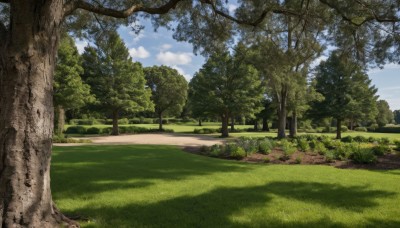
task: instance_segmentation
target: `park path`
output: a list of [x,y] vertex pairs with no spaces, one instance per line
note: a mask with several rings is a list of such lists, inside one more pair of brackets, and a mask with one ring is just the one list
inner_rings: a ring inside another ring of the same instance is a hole
[[161,145],[174,145],[186,147],[202,146],[203,145],[210,146],[216,144],[220,144],[225,142],[224,140],[208,136],[203,135],[183,134],[173,134],[161,133],[159,134],[141,134],[129,135],[109,136],[89,137],[80,139],[89,139],[93,142],[91,143],[78,144],[74,143],[56,143],[53,145],[60,146],[68,146],[91,145],[126,145],[130,144]]

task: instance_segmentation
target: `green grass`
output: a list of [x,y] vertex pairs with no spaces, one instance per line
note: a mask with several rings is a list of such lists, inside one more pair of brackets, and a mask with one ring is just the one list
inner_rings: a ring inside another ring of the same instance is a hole
[[183,152],[174,147],[166,146],[101,146],[55,147],[52,166],[52,186],[53,196],[60,209],[65,213],[71,215],[79,215],[91,219],[82,225],[85,227],[366,227],[400,227],[400,209],[398,205],[400,201],[400,170],[386,171],[353,170],[337,169],[329,166],[275,165],[248,164],[239,162],[209,158]]

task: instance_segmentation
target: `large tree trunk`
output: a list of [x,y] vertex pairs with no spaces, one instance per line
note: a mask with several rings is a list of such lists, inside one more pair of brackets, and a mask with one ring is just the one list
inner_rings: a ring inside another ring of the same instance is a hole
[[270,131],[268,123],[268,119],[264,117],[263,116],[262,123],[262,131],[266,131],[269,132]]
[[337,126],[336,135],[336,139],[341,139],[341,124],[342,120],[341,119],[337,119]]
[[235,130],[235,119],[232,115],[231,120],[231,132],[234,132]]
[[256,131],[260,130],[258,128],[258,121],[256,118],[254,121],[254,130]]
[[286,92],[282,92],[281,95],[281,100],[279,105],[278,118],[278,133],[277,137],[281,139],[282,138],[286,138],[286,132],[285,134],[286,124],[287,114],[286,103],[287,99],[286,98]]
[[163,118],[162,113],[159,113],[159,131],[163,131]]
[[290,126],[290,137],[295,137],[297,134],[297,115],[295,111],[293,111],[292,114]]
[[222,137],[229,137],[228,124],[229,118],[227,114],[225,114],[221,116],[222,121],[221,136]]
[[113,114],[113,120],[112,135],[119,135],[119,128],[118,123],[119,115],[118,111],[114,111]]
[[200,117],[198,120],[198,126],[202,126],[202,121]]
[[58,227],[62,217],[53,205],[50,187],[50,164],[54,118],[53,99],[53,74],[59,35],[59,28],[62,18],[62,8],[63,0],[42,1],[36,0],[14,0],[10,2],[11,10],[11,16],[9,30],[0,29],[0,146],[0,227]]
[[56,119],[55,130],[55,134],[58,135],[62,135],[63,133],[65,122],[65,112],[64,108],[60,105],[59,104],[56,108],[56,112],[55,115]]

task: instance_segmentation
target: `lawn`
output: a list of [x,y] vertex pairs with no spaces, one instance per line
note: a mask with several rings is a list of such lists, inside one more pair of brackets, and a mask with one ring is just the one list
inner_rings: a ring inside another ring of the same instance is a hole
[[61,210],[68,215],[80,215],[90,220],[81,224],[85,227],[307,227],[359,227],[363,226],[380,227],[400,227],[400,170],[385,171],[352,170],[338,169],[327,166],[278,165],[251,164],[205,157],[184,152],[175,147],[138,145],[132,146],[101,146],[55,147],[52,160],[52,190],[54,199]]

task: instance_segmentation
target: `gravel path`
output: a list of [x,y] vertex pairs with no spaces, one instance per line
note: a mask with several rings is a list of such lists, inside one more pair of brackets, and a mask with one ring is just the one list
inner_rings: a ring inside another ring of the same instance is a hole
[[61,144],[57,143],[53,145],[60,146],[67,146],[90,145],[119,145],[136,144],[159,145],[174,145],[187,147],[200,146],[204,145],[209,146],[216,144],[220,144],[224,142],[224,140],[208,136],[200,135],[178,134],[168,134],[164,133],[162,134],[143,134],[129,135],[109,136],[91,137],[85,139],[89,139],[93,142],[91,143],[80,144],[68,143]]

